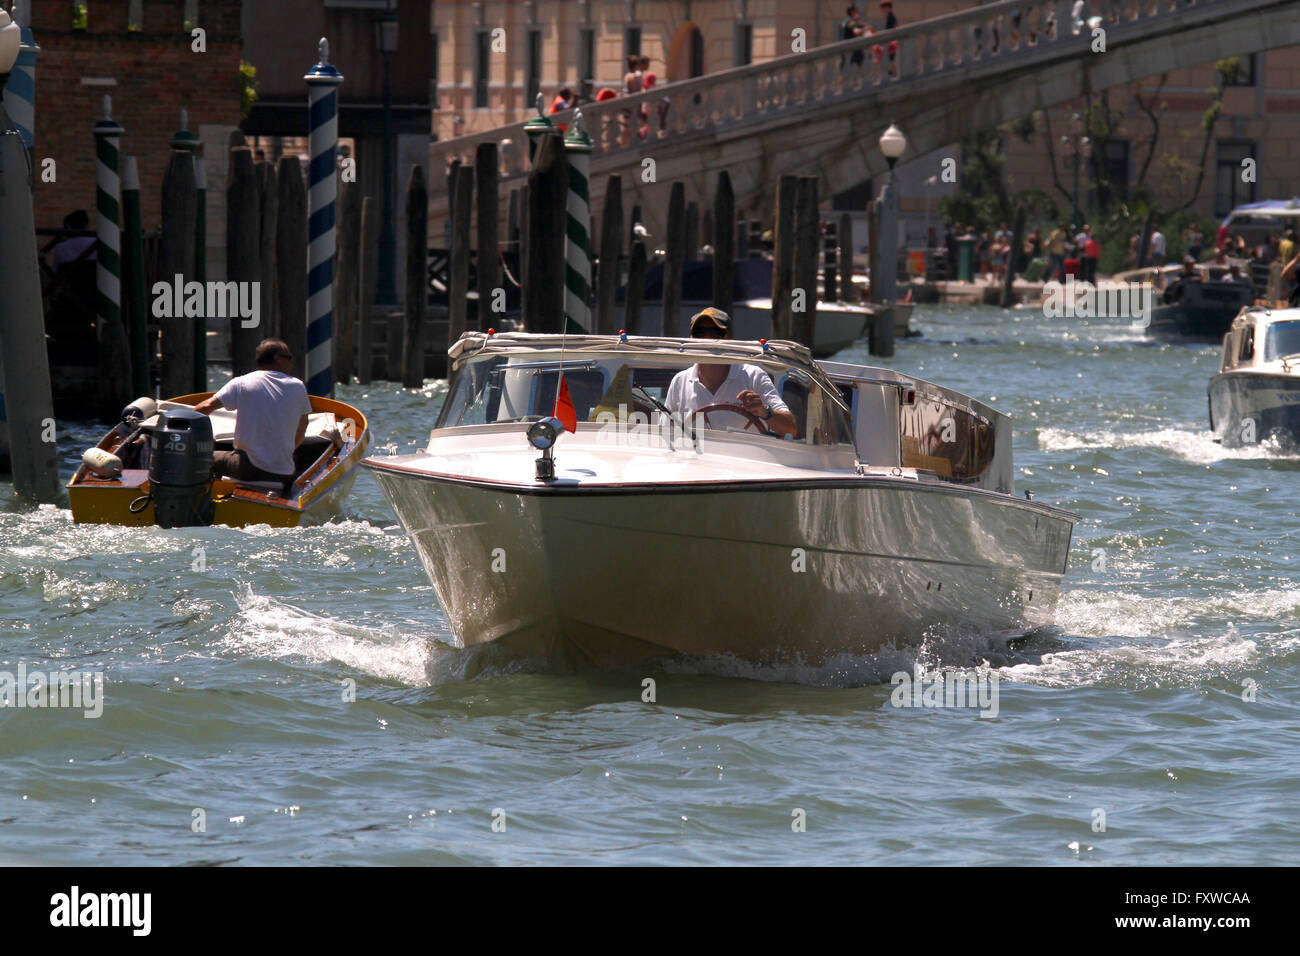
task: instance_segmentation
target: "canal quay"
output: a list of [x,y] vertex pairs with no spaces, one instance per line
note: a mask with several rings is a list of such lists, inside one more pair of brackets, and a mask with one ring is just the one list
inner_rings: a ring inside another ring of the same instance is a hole
[[[0,767],[0,862],[11,866],[624,865],[1011,865],[1112,872],[1139,865],[1152,889],[1220,889],[1175,868],[1289,865],[1300,846],[1295,728],[1300,697],[1299,310],[1292,311],[1300,221],[1295,0],[921,3],[605,0],[574,3],[95,0],[0,4]],[[1105,922],[1128,913],[1120,896],[1082,889]],[[1198,917],[1250,918],[1250,902],[1201,907]]]

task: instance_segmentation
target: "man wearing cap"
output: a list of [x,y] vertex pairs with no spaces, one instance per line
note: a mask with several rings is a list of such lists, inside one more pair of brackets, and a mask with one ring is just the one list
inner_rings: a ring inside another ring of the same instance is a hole
[[[760,367],[750,364],[712,363],[700,362],[676,374],[670,384],[664,403],[671,412],[685,420],[699,409],[718,404],[738,405],[764,422],[769,431],[780,436],[797,434],[798,428],[794,416],[779,395],[769,375]],[[731,322],[729,314],[709,306],[691,318],[691,338],[731,338]],[[742,429],[751,422],[747,417],[734,412],[715,410],[703,414],[707,427]]]

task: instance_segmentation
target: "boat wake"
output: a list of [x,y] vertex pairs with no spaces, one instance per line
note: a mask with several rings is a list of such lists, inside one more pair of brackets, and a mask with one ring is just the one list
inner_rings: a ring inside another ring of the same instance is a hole
[[427,670],[433,642],[426,638],[404,633],[394,625],[379,629],[369,628],[325,617],[253,592],[245,583],[237,595],[239,611],[228,624],[229,630],[219,644],[221,649],[261,659],[284,660],[312,665],[337,664],[381,679],[411,686],[429,685]]
[[1077,432],[1056,428],[1039,428],[1037,434],[1039,451],[1051,452],[1095,449],[1114,450],[1133,448],[1153,448],[1192,464],[1203,465],[1228,460],[1251,460],[1262,459],[1300,462],[1300,451],[1271,437],[1252,445],[1235,448],[1226,448],[1216,440],[1208,429],[1186,425],[1129,433],[1106,429]]

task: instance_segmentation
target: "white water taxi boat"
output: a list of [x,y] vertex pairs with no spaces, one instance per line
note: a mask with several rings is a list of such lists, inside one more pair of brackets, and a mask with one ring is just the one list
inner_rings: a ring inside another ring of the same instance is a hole
[[[466,333],[452,348],[449,393],[425,451],[364,460],[408,531],[461,646],[498,643],[519,652],[582,666],[616,666],[658,654],[731,655],[758,662],[823,662],[840,653],[869,653],[890,642],[915,643],[936,627],[1019,632],[1052,621],[1076,516],[1014,494],[1010,422],[994,409],[947,389],[884,369],[816,362],[795,343],[586,335]],[[757,366],[770,377],[798,424],[794,436],[765,435],[763,422],[736,405],[714,404],[682,417],[666,406],[671,379],[696,363]],[[558,392],[571,394],[576,423],[571,432],[552,417]]]
[[1227,447],[1239,447],[1272,440],[1291,450],[1300,445],[1300,308],[1274,309],[1257,306],[1244,309],[1237,315],[1222,342],[1220,370],[1211,380],[1208,387],[1210,425],[1217,438]]

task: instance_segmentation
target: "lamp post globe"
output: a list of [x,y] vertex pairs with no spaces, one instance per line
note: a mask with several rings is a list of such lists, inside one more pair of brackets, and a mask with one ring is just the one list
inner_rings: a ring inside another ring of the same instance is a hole
[[907,143],[906,136],[892,123],[879,139],[879,147],[889,164],[891,171],[898,160],[906,149]]
[[17,60],[21,38],[21,29],[4,10],[0,10],[0,76],[11,72]]

